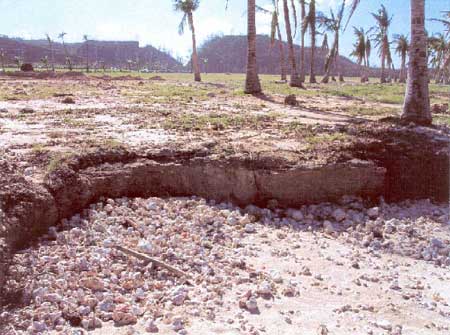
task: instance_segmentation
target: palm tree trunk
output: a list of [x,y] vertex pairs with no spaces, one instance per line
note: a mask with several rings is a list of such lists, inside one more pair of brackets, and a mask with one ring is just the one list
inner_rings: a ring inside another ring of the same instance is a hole
[[283,0],[284,13],[285,21],[286,32],[288,44],[289,52],[289,60],[291,64],[291,68],[290,85],[292,87],[303,87],[299,76],[297,70],[293,43],[291,27],[290,22],[289,10],[287,0]]
[[402,83],[406,83],[406,55],[404,54],[402,54],[401,66],[399,82]]
[[311,51],[310,72],[310,80],[309,78],[310,83],[317,83],[315,73],[315,56],[316,34],[316,15],[315,4],[315,0],[310,0],[310,11],[309,15],[311,15],[310,34],[311,32]]
[[246,77],[245,89],[245,93],[250,94],[254,94],[261,93],[261,87],[257,71],[256,46],[256,9],[255,0],[248,0],[248,8],[247,12],[248,16],[248,32],[247,36],[248,40],[247,70]]
[[300,60],[300,80],[303,82],[301,83],[305,82],[305,34],[306,32],[303,25],[306,15],[305,2],[306,1],[302,0],[300,6],[301,4],[301,39]]
[[283,46],[283,42],[279,24],[277,22],[277,31],[279,43],[280,57],[281,78],[282,81],[286,81],[287,79],[287,70],[285,60],[285,55]]
[[402,118],[407,121],[427,125],[431,124],[432,120],[430,108],[430,104],[428,80],[427,42],[427,38],[425,30],[425,11],[424,0],[411,0],[411,44],[409,56],[408,79]]
[[86,41],[86,71],[89,72],[89,50],[88,41]]
[[341,71],[340,57],[339,54],[339,38],[338,36],[339,32],[337,32],[337,38],[338,38],[336,52],[336,58],[335,62],[336,68],[337,73],[339,82],[344,82],[344,78]]
[[192,41],[193,47],[192,58],[192,62],[194,74],[194,80],[200,83],[201,79],[200,71],[199,67],[197,51],[196,42],[195,30],[192,11],[188,13],[188,18],[189,24],[192,34]]
[[381,60],[381,75],[380,82],[382,83],[386,83],[385,70],[385,55],[384,51],[382,51]]
[[52,71],[55,72],[55,65],[54,54],[53,43],[50,42],[50,47],[51,59],[51,63]]

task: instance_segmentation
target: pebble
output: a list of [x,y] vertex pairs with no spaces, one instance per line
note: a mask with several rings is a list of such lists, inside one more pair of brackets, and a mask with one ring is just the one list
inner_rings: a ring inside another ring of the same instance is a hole
[[255,233],[256,231],[256,226],[253,224],[247,223],[249,224],[246,224],[244,229],[246,233]]
[[369,218],[374,219],[378,218],[379,214],[379,207],[372,207],[374,208],[370,208],[367,212],[368,217],[369,215]]
[[338,222],[340,222],[346,219],[347,216],[345,211],[340,208],[334,210],[332,214],[333,218]]
[[155,323],[153,319],[152,319],[148,321],[145,327],[146,332],[153,333],[158,333],[159,331],[159,329]]

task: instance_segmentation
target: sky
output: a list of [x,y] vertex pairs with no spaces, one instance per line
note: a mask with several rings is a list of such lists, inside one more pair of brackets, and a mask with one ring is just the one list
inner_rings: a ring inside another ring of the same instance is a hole
[[[172,55],[188,59],[192,47],[190,34],[188,30],[181,37],[178,33],[178,25],[182,17],[181,13],[174,12],[171,0],[0,0],[0,35],[5,35],[30,39],[42,39],[47,32],[55,39],[60,32],[67,32],[66,40],[70,42],[79,42],[86,33],[90,39],[117,40],[137,40],[143,46],[148,44],[170,50]],[[194,15],[198,44],[200,45],[209,37],[216,34],[246,34],[246,0],[230,0],[229,10],[225,10],[225,0],[202,0],[198,10]],[[410,0],[362,0],[361,4],[351,21],[348,29],[341,39],[341,55],[349,56],[354,41],[352,26],[370,28],[375,22],[369,12],[376,12],[383,3],[394,18],[390,31],[391,36],[397,33],[409,34]],[[426,0],[426,18],[441,17],[441,12],[450,8],[450,0]],[[259,12],[257,16],[257,34],[268,34],[270,30],[270,16]],[[318,11],[328,13],[330,8],[336,8],[341,0],[317,0]],[[442,26],[438,23],[427,21],[427,30],[432,33],[442,31]],[[266,8],[270,8],[272,0],[257,0],[257,4]],[[374,51],[371,65],[379,65],[379,60]],[[394,62],[398,63],[398,58],[394,58]],[[317,44],[321,43],[321,36]]]

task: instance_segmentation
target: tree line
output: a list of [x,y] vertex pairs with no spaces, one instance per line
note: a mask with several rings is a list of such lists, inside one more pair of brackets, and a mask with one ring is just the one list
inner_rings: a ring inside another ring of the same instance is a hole
[[[430,55],[436,81],[440,83],[449,81],[450,51],[449,33],[450,11],[443,12],[443,19],[432,19],[444,24],[446,32],[428,38],[425,28],[425,0],[410,0],[411,12],[411,42],[405,34],[395,36],[392,42],[389,37],[389,29],[393,19],[384,5],[375,13],[370,13],[375,21],[375,25],[366,31],[363,27],[353,27],[355,38],[354,49],[351,54],[363,68],[361,75],[361,82],[368,81],[367,71],[373,43],[378,50],[381,61],[381,84],[393,79],[388,75],[394,68],[390,46],[395,43],[395,51],[401,57],[400,82],[407,82],[407,87],[402,117],[406,121],[421,124],[431,124],[431,116],[429,94],[429,68],[428,55]],[[279,42],[281,79],[287,81],[287,73],[290,73],[289,86],[303,88],[306,71],[304,64],[304,45],[305,35],[308,30],[311,36],[311,61],[309,75],[309,83],[316,83],[316,76],[314,70],[314,54],[316,49],[317,27],[322,29],[323,38],[322,47],[329,49],[325,67],[325,73],[321,83],[327,83],[333,76],[332,72],[336,74],[340,82],[345,81],[339,67],[340,37],[344,33],[361,2],[366,0],[342,0],[336,13],[331,9],[329,14],[316,12],[316,0],[280,0],[272,0],[273,9],[269,10],[257,5],[255,0],[247,0],[247,36],[248,44],[245,94],[261,94],[262,90],[258,74],[256,44],[256,12],[261,11],[272,15],[271,38],[274,44],[276,39],[282,42],[280,22],[283,18],[288,49],[286,62],[282,43]],[[184,14],[180,27],[184,28],[187,22],[191,31],[193,47],[192,60],[195,81],[201,81],[201,76],[197,53],[193,12],[199,8],[200,0],[174,0],[174,9]],[[293,37],[299,27],[301,38],[300,67],[298,66],[294,50]],[[328,33],[333,35],[332,45],[328,47]],[[233,0],[225,0],[226,9]],[[409,56],[409,66],[406,66],[407,56]],[[301,17],[296,16],[299,7]],[[349,11],[345,20],[347,7]]]

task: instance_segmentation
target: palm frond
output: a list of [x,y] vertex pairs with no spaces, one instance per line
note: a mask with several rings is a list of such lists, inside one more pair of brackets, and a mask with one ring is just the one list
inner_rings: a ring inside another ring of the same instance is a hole
[[188,14],[184,14],[182,19],[178,27],[178,32],[181,36],[182,35],[184,34],[184,30],[187,23]]

